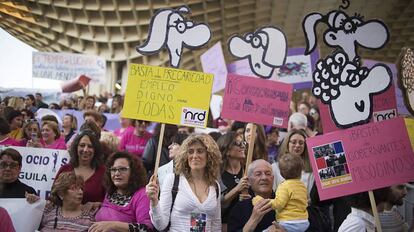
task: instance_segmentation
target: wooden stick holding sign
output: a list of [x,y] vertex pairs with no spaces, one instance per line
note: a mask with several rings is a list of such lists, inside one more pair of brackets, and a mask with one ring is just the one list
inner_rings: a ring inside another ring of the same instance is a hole
[[157,181],[158,171],[160,161],[160,157],[162,149],[164,133],[165,129],[165,125],[166,124],[162,123],[159,137],[158,146],[156,156],[156,160],[154,170],[154,176],[153,181],[155,182]]
[[257,125],[254,123],[252,123],[251,134],[250,138],[248,142],[248,151],[247,155],[246,164],[243,177],[244,176],[246,176],[246,174],[248,167],[252,161],[254,148],[256,138],[257,130]]
[[371,206],[375,220],[377,232],[382,232],[381,225],[377,209],[375,199],[373,192],[374,191],[368,191],[370,201],[371,205]]

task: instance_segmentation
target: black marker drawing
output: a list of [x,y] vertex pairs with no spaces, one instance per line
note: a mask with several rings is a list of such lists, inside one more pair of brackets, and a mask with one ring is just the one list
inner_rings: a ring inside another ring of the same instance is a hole
[[392,76],[391,71],[385,64],[379,63],[370,69],[361,66],[361,62],[357,50],[358,46],[369,49],[380,49],[389,41],[389,33],[387,28],[384,23],[378,20],[370,20],[364,21],[360,15],[349,16],[344,12],[340,10],[330,11],[327,15],[316,13],[308,14],[303,20],[302,25],[305,35],[307,47],[304,54],[310,54],[316,47],[317,42],[316,33],[316,27],[319,22],[325,23],[328,27],[324,33],[324,41],[327,45],[336,49],[333,53],[325,58],[318,61],[313,75],[313,94],[325,104],[329,104],[332,118],[338,128],[346,128],[367,123],[371,119],[373,110],[372,97],[385,91],[391,86],[391,80]]
[[186,19],[183,15],[191,13],[189,7],[184,6],[177,9],[163,9],[157,12],[152,18],[149,27],[148,37],[145,43],[137,47],[136,50],[140,53],[146,55],[157,53],[166,46],[168,48],[170,65],[177,68],[179,65],[183,48],[184,47],[191,49],[195,49],[204,46],[211,39],[211,31],[208,25],[204,23],[196,23]]
[[248,33],[243,36],[234,36],[229,39],[228,46],[230,53],[234,56],[241,59],[248,58],[251,70],[258,76],[268,79],[272,76],[274,69],[284,65],[287,53],[287,42],[284,33],[276,27],[269,26],[257,29],[254,33]]

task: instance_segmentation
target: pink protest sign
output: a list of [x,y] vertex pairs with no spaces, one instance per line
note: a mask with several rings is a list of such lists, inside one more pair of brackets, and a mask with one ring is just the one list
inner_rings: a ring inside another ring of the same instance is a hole
[[[373,96],[373,108],[371,122],[376,122],[393,118],[398,116],[397,109],[396,86],[394,82],[392,82],[391,86],[384,92],[380,94]],[[323,104],[319,104],[320,108],[320,115],[322,124],[323,132],[325,133],[340,130],[334,123],[332,119],[330,110],[328,105]],[[364,60],[364,66],[370,68],[379,62],[378,61]],[[390,67],[390,69],[395,71],[395,65],[386,63],[386,65]],[[395,78],[397,74],[393,71],[393,78]]]
[[242,76],[233,74],[228,74],[227,79],[222,110],[222,118],[232,119],[245,122],[252,122],[260,124],[277,126],[278,127],[287,128],[289,113],[289,105],[291,100],[293,88],[292,84],[288,84],[280,82]]
[[200,58],[204,74],[205,73],[210,73],[214,75],[214,80],[212,89],[212,93],[215,93],[223,89],[224,89],[226,81],[227,73],[227,68],[224,57],[221,45],[221,42],[218,42],[200,56]]
[[414,155],[403,118],[399,117],[375,123],[371,123],[307,139],[307,144],[309,155],[319,194],[321,200],[329,199],[333,198],[376,189],[396,184],[412,181],[414,180]]

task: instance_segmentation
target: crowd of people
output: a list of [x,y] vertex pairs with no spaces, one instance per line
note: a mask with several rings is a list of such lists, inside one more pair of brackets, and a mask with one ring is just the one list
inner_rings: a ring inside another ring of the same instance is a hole
[[[191,127],[166,125],[163,138],[158,172],[154,174],[157,148],[160,137],[160,124],[119,117],[121,127],[113,131],[104,130],[105,113],[122,113],[123,98],[119,95],[102,97],[87,96],[66,98],[59,103],[45,104],[40,93],[26,95],[23,99],[19,97],[7,97],[2,99],[0,107],[0,145],[69,150],[70,162],[61,166],[56,175],[40,224],[40,231],[176,231],[214,231],[341,231],[375,231],[375,223],[367,193],[361,193],[320,202],[306,144],[306,139],[323,133],[317,105],[314,96],[303,96],[297,104],[292,104],[288,129],[284,131],[274,127],[257,125],[255,132],[253,124],[218,118],[215,122],[220,132],[198,133]],[[15,148],[3,148],[0,154],[0,198],[26,198],[30,204],[39,200],[34,188],[21,182],[18,177],[23,164],[21,155]],[[405,184],[374,190],[381,220],[383,231],[414,231],[402,218],[395,209],[395,205],[401,205],[407,192]],[[62,109],[71,109],[83,111],[84,122],[78,129],[76,117],[68,113],[59,119],[50,114],[39,118],[35,115],[39,108]],[[0,231],[15,231],[5,210],[0,207]],[[345,158],[343,153],[338,158],[331,154],[317,154],[318,157],[326,156],[333,165]],[[249,145],[253,147],[253,160],[246,168],[246,158]],[[253,145],[248,143],[254,132],[256,138]]]

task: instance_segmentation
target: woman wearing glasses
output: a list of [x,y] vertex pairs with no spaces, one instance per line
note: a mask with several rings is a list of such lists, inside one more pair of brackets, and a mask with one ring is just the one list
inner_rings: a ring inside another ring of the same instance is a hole
[[89,232],[111,231],[125,231],[136,232],[151,231],[153,227],[150,219],[149,212],[150,202],[145,193],[146,173],[141,160],[126,152],[115,152],[109,159],[107,163],[107,169],[105,173],[105,185],[107,192],[103,203],[95,218],[97,222],[92,225]]
[[68,172],[60,175],[54,183],[51,192],[49,200],[45,207],[40,226],[40,231],[87,231],[94,221],[94,215],[97,211],[86,211],[82,204],[84,182],[82,177],[72,172]]
[[[196,135],[190,135],[182,144],[180,153],[176,158],[175,171],[177,178],[172,174],[167,175],[162,186],[160,198],[158,200],[159,186],[154,180],[154,175],[146,188],[147,194],[151,201],[151,208],[150,212],[151,220],[157,230],[166,230],[179,232],[186,231],[221,231],[221,226],[220,189],[217,180],[219,179],[221,158],[220,152],[216,143],[209,135],[201,134]],[[174,200],[172,198],[172,190],[175,182],[178,191]]]
[[[305,141],[307,137],[306,133],[302,130],[295,129],[291,129],[286,135],[280,147],[279,156],[278,154],[278,159],[283,156],[287,154],[296,155],[301,157],[304,163],[302,171],[301,181],[304,183],[307,188],[309,196],[312,186],[314,182],[314,177],[312,173],[312,170]],[[281,176],[278,161],[272,164],[273,173],[275,178],[273,189],[277,190],[276,189],[285,179]]]
[[105,190],[102,184],[103,178],[105,171],[105,167],[102,163],[102,150],[99,141],[96,137],[94,132],[90,130],[83,130],[75,138],[69,150],[70,158],[70,162],[60,168],[56,176],[57,179],[61,173],[68,172],[74,172],[78,175],[82,176],[85,181],[83,199],[82,203],[93,202],[102,202],[105,194]]
[[222,214],[223,231],[227,231],[226,229],[231,210],[238,201],[250,198],[250,194],[242,194],[242,190],[248,190],[249,184],[246,176],[243,177],[243,165],[246,159],[245,152],[246,147],[242,137],[237,134],[236,132],[230,131],[218,139],[217,143],[219,147],[222,157],[221,181],[222,207],[221,216]]

